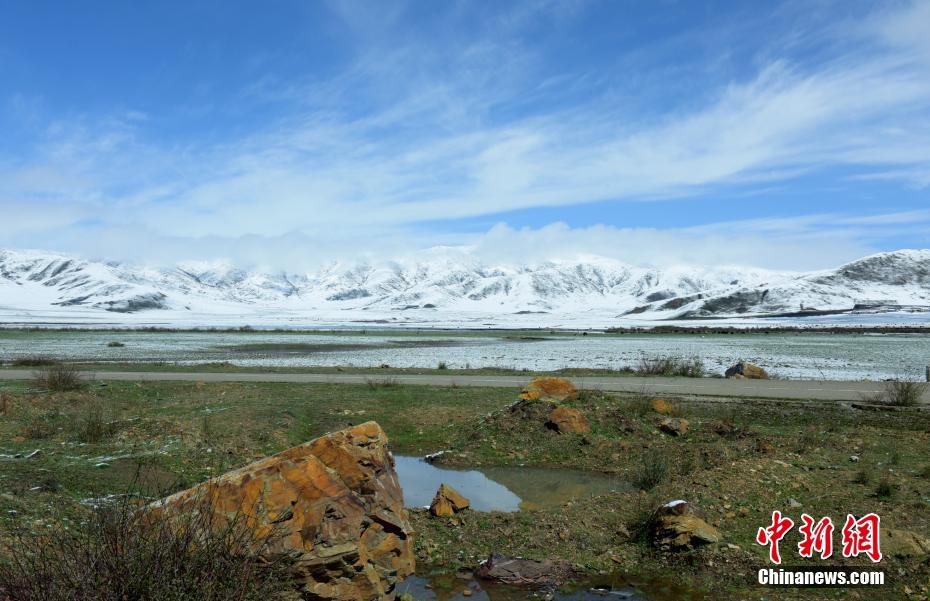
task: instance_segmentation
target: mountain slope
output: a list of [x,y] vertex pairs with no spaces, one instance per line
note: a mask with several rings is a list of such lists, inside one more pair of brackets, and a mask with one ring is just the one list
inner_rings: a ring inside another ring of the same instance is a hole
[[854,307],[930,306],[930,251],[900,251],[870,256],[832,270],[804,274],[739,268],[694,268],[646,269],[600,258],[519,266],[486,265],[466,256],[436,255],[417,261],[388,261],[378,264],[333,263],[311,273],[293,274],[245,270],[223,263],[186,263],[165,270],[111,262],[94,262],[54,253],[0,250],[0,317],[14,315],[27,319],[41,313],[67,314],[79,310],[83,315],[156,314],[170,319],[186,313],[203,315],[286,314],[310,316],[321,313],[344,315],[344,321],[364,320],[366,315],[402,312],[483,315],[546,314],[570,316],[591,313],[614,320],[622,316],[646,320],[760,315],[797,312],[850,310]]

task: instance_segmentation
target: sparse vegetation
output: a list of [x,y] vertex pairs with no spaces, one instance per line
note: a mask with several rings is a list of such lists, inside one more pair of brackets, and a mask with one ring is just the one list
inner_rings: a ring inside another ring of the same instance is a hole
[[385,377],[383,378],[368,378],[365,380],[368,387],[372,389],[383,388],[391,388],[400,386],[400,385],[397,379],[393,377]]
[[924,396],[927,391],[930,384],[911,380],[900,379],[886,381],[882,390],[875,394],[863,397],[863,401],[875,404],[880,404],[897,407],[912,407],[920,405]]
[[437,370],[447,370],[448,368],[447,363],[444,361],[440,361],[437,365]]
[[853,481],[854,483],[862,485],[867,485],[871,482],[872,478],[872,471],[865,467],[861,467],[857,473]]
[[81,413],[76,421],[76,434],[79,441],[94,444],[99,443],[112,437],[118,431],[118,425],[116,421],[108,421],[103,405],[100,401],[95,399],[85,404]]
[[[152,481],[195,483],[350,424],[376,419],[386,431],[395,454],[417,456],[449,448],[434,465],[449,468],[493,470],[503,466],[553,467],[601,472],[618,484],[614,491],[589,498],[580,490],[575,500],[557,508],[538,506],[516,513],[463,512],[454,523],[432,519],[427,512],[411,509],[418,564],[424,570],[471,569],[491,551],[537,558],[566,559],[591,573],[620,570],[684,588],[683,593],[703,588],[714,599],[743,599],[759,592],[747,586],[745,575],[766,558],[766,549],[754,543],[757,530],[779,506],[797,522],[802,511],[819,517],[876,512],[895,527],[920,534],[930,529],[930,514],[917,510],[930,493],[930,467],[922,450],[930,443],[930,413],[917,411],[859,411],[829,403],[785,402],[661,396],[687,415],[690,431],[680,438],[656,434],[664,416],[650,406],[655,394],[610,394],[589,388],[563,404],[582,412],[592,425],[590,434],[566,437],[544,427],[552,405],[545,400],[513,406],[520,389],[397,385],[381,385],[394,374],[379,372],[370,386],[314,383],[114,382],[72,393],[40,394],[27,382],[2,382],[9,399],[7,415],[0,419],[1,453],[22,458],[1,460],[0,539],[17,523],[54,535],[87,519],[88,513],[79,500],[125,490],[137,462],[144,457]],[[725,545],[711,546],[682,557],[657,554],[638,536],[637,526],[659,505],[680,497],[694,503],[738,550]],[[80,442],[77,430],[87,405],[99,401],[107,419],[119,425],[118,431],[93,443]],[[888,569],[901,574],[897,585],[919,590],[923,558],[903,559],[888,556]],[[45,439],[20,439],[24,426],[33,420],[45,423]],[[790,596],[793,601],[814,600],[821,589]],[[893,496],[879,497],[878,484],[885,477]],[[789,509],[788,498],[799,500],[803,507]],[[11,509],[19,513],[15,520],[5,518]],[[522,498],[530,498],[519,488],[511,489]],[[896,450],[898,465],[888,465]],[[109,466],[96,468],[103,457]]]
[[266,553],[273,541],[273,535],[260,539],[238,519],[223,528],[212,530],[213,513],[208,510],[187,513],[182,517],[168,521],[149,519],[130,495],[119,495],[115,504],[100,507],[74,528],[56,531],[54,537],[30,532],[22,527],[14,531],[12,539],[0,543],[0,598],[21,601],[81,601],[90,599],[104,601],[185,601],[191,599],[214,601],[261,601],[278,597],[290,587],[287,559]]
[[85,385],[80,373],[75,367],[67,364],[55,363],[42,368],[34,373],[33,382],[36,387],[51,392],[63,392],[74,391],[82,389]]
[[636,375],[653,376],[702,377],[706,374],[702,360],[695,356],[687,358],[672,356],[651,357],[643,356],[639,361],[636,370]]

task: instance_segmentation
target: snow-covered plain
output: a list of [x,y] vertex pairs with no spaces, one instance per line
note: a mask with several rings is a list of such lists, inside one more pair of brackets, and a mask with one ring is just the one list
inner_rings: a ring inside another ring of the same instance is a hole
[[[435,367],[442,360],[452,369],[470,367],[495,367],[536,370],[553,370],[563,368],[610,368],[636,367],[641,357],[674,356],[700,356],[709,374],[722,374],[725,369],[741,359],[758,363],[777,376],[789,378],[847,380],[900,378],[921,379],[930,360],[930,336],[919,334],[891,334],[873,335],[802,332],[759,334],[701,335],[697,334],[549,335],[508,337],[501,334],[446,335],[434,332],[410,333],[339,333],[335,334],[239,332],[105,332],[88,330],[20,332],[0,330],[0,361],[35,355],[82,361],[199,364],[221,362],[250,367],[356,366]],[[125,347],[108,347],[109,341],[120,341]]]
[[379,263],[333,263],[308,274],[239,269],[227,264],[186,263],[166,269],[81,259],[48,252],[0,250],[0,326],[140,327],[272,327],[302,329],[345,327],[557,328],[562,329],[663,325],[851,325],[930,325],[930,250],[905,250],[874,255],[831,270],[808,273],[777,272],[741,267],[682,267],[659,269],[636,267],[598,257],[530,265],[486,265],[465,254],[434,251],[415,261],[386,261]]

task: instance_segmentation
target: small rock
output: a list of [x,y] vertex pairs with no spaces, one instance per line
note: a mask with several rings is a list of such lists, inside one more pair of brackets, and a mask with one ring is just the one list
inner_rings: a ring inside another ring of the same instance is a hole
[[473,593],[471,589],[470,589],[467,588],[462,591],[462,595],[466,597],[469,597],[473,595]]
[[451,517],[470,506],[470,501],[449,485],[441,484],[429,508],[431,514],[437,517]]
[[788,506],[792,508],[798,508],[802,507],[802,504],[796,500],[792,498],[790,498],[788,502]]
[[105,469],[110,467],[110,464],[106,462],[99,462],[94,465],[95,468],[100,469]]
[[742,508],[739,508],[738,512],[740,516],[745,517],[749,515],[749,509],[745,507],[740,507]]
[[856,463],[860,461],[860,457],[857,455],[851,455],[849,458],[850,461],[854,463]]
[[730,378],[742,377],[748,379],[761,379],[766,380],[770,379],[768,373],[762,368],[751,363],[741,361],[725,371],[725,377]]
[[719,542],[721,538],[719,531],[705,521],[700,510],[693,505],[683,500],[677,500],[668,503],[657,509],[652,520],[652,532],[653,544],[657,547],[664,550],[674,550],[687,549],[711,543]]
[[724,517],[727,519],[731,519],[735,518],[737,514],[736,513],[731,511],[732,512],[727,512]]
[[659,426],[660,430],[674,436],[682,436],[688,433],[689,423],[687,420],[680,418],[664,418]]

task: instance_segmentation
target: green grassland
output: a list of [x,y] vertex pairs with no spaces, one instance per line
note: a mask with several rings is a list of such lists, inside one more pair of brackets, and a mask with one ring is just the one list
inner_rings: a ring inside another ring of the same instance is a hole
[[[383,373],[365,385],[159,382],[91,382],[81,391],[54,393],[39,391],[29,382],[0,382],[0,533],[13,522],[44,530],[76,524],[88,509],[81,501],[136,489],[149,496],[173,491],[347,425],[375,419],[387,431],[394,453],[413,455],[451,448],[442,461],[454,467],[513,465],[554,466],[608,472],[635,484],[632,490],[579,499],[556,510],[530,509],[515,514],[466,512],[451,520],[433,519],[421,510],[412,511],[419,565],[427,571],[472,567],[492,551],[538,558],[566,558],[591,574],[620,572],[696,591],[695,598],[722,599],[846,599],[849,591],[822,589],[782,589],[773,594],[752,584],[755,570],[765,565],[765,549],[753,543],[756,532],[777,508],[799,521],[801,512],[842,522],[846,514],[879,513],[885,525],[925,535],[930,531],[930,413],[919,411],[858,411],[840,404],[673,399],[675,413],[691,424],[687,435],[673,438],[657,429],[662,417],[650,409],[650,394],[614,395],[584,391],[571,404],[591,420],[590,435],[560,435],[545,427],[546,405],[529,403],[514,411],[515,389],[402,386]],[[665,555],[653,551],[641,535],[641,526],[657,505],[680,497],[698,504],[724,535],[724,543],[693,552]],[[863,591],[863,598],[908,598],[904,588],[925,599],[928,582],[927,557],[889,557],[883,564],[890,585],[880,591]],[[796,529],[783,542],[783,553],[793,555]],[[865,566],[869,561],[833,559],[832,564]]]

